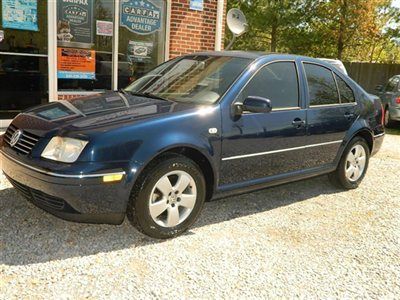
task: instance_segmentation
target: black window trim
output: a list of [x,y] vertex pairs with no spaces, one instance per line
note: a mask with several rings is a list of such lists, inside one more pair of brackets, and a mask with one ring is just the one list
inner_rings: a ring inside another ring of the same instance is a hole
[[[331,67],[326,66],[319,63],[310,61],[302,60],[301,62],[303,69],[305,78],[306,88],[306,96],[307,100],[306,107],[309,109],[325,107],[346,106],[356,106],[357,102],[354,91],[350,86],[348,87],[352,90],[355,101],[356,102],[346,103],[341,103],[341,99],[340,92],[335,76],[336,75],[346,82],[343,78],[336,73]],[[311,64],[319,66],[324,68],[330,71],[334,80],[336,87],[339,99],[339,103],[329,104],[310,105],[310,99],[309,88],[306,71],[304,65],[307,64]]]
[[[298,66],[295,59],[277,59],[279,60],[275,60],[267,62],[261,65],[251,76],[240,90],[232,104],[239,103],[238,99],[239,97],[250,82],[263,68],[269,65],[274,63],[287,62],[294,63],[297,76],[298,88],[298,106],[296,107],[278,108],[273,108],[271,112],[270,113],[286,111],[298,110],[302,110],[302,102],[301,85],[300,87],[301,81],[300,74]],[[244,112],[243,115],[248,115],[259,114],[261,113],[248,112]]]
[[[336,73],[337,72],[331,71],[333,72],[333,76],[336,83],[337,89],[339,94],[339,98],[340,104],[344,105],[345,104],[357,104],[356,96],[355,95],[354,91],[346,81],[340,76]],[[336,77],[339,77],[347,86],[351,91],[353,95],[354,102],[346,103],[342,103],[340,90],[337,82]]]

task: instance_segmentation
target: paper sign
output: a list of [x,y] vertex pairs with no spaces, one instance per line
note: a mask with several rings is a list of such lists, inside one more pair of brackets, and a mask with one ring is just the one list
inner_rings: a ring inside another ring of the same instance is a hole
[[2,0],[2,22],[3,28],[17,29],[21,30],[34,31],[38,31],[37,14],[37,0],[23,0],[25,1],[17,0]]
[[203,0],[190,0],[190,9],[192,10],[203,11]]
[[58,67],[57,74],[59,79],[84,79],[95,80],[95,63],[96,59],[94,50],[90,50],[69,48],[58,48]]
[[100,36],[113,36],[113,22],[106,21],[96,20],[96,34]]
[[2,30],[0,30],[0,41],[1,43],[4,39],[4,31]]
[[153,42],[130,41],[129,41],[128,48],[128,57],[131,62],[143,62],[151,59],[151,53],[152,55],[154,45]]
[[93,42],[93,0],[58,0],[57,3],[58,12],[57,35],[58,44],[64,46],[70,46],[84,48],[89,48]]
[[160,30],[161,24],[161,11],[159,7],[155,6],[152,2],[145,0],[121,0],[121,7],[120,26],[124,27],[132,32],[143,35],[150,34],[156,31]]

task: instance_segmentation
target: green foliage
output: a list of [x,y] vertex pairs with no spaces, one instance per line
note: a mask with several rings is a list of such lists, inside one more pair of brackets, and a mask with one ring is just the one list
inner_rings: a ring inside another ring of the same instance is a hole
[[[296,0],[292,1],[280,0],[228,0],[228,9],[235,7],[241,9],[248,19],[249,29],[247,33],[237,39],[232,49],[286,52],[317,57],[338,58],[347,61],[394,62],[400,62],[400,10],[391,6],[391,0]],[[227,29],[226,44],[231,38],[231,34]]]

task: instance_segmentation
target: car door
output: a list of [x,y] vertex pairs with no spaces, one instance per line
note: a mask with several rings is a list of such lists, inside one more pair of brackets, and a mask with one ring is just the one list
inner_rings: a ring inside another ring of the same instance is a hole
[[242,102],[249,96],[256,96],[269,99],[272,104],[272,111],[268,113],[253,113],[245,112],[237,117],[224,118],[222,126],[223,131],[222,146],[222,156],[220,178],[220,185],[234,185],[241,182],[257,181],[268,177],[300,170],[304,165],[303,147],[305,143],[305,126],[306,110],[301,108],[301,97],[297,64],[293,61],[280,61],[270,63],[260,68],[249,81],[234,102]]
[[354,93],[346,81],[340,76],[327,67],[313,63],[303,62],[304,69],[308,93],[307,122],[306,154],[308,167],[313,168],[322,167],[332,163],[336,157],[340,146],[347,132],[357,117],[356,103]]

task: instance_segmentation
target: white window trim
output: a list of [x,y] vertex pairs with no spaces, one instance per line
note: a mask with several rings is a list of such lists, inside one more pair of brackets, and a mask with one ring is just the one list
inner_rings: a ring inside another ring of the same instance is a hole
[[56,101],[58,100],[57,72],[57,1],[53,0],[48,2],[48,62],[48,80],[49,102]]
[[224,8],[225,0],[217,0],[217,15],[216,26],[215,45],[215,51],[221,51],[222,49],[222,40],[223,36],[222,34],[223,28],[223,24]]

